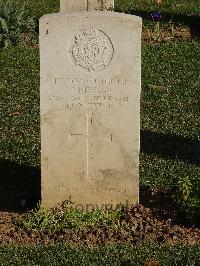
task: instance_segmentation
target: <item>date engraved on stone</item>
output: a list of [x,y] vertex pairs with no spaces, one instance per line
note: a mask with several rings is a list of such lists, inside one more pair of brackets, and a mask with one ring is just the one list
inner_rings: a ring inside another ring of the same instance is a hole
[[109,65],[112,60],[114,52],[113,44],[112,43],[110,39],[103,31],[96,29],[93,27],[89,27],[76,35],[72,45],[71,46],[69,50],[69,53],[72,60],[75,64],[76,65],[90,72],[96,71],[100,71],[104,69]]

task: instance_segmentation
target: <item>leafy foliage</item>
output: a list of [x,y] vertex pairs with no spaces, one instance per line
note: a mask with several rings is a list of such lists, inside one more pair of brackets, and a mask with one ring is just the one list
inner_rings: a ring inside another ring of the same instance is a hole
[[116,225],[120,218],[122,214],[122,209],[120,208],[113,210],[105,210],[103,211],[99,210],[95,210],[85,213],[78,209],[73,207],[73,205],[66,202],[59,208],[48,210],[42,208],[38,208],[38,210],[30,212],[29,214],[25,216],[23,220],[15,220],[16,225],[24,228],[29,231],[36,230],[46,231],[50,230],[51,232],[58,233],[63,231],[67,229],[77,229],[78,231],[82,231],[87,228],[96,228],[104,226],[112,226]]
[[186,214],[187,219],[191,221],[196,222],[200,219],[200,182],[199,178],[191,180],[190,181],[189,177],[185,177],[177,183],[177,193],[175,193],[175,197],[177,201],[180,204],[182,212]]
[[[16,8],[20,6],[25,6],[26,10],[28,10],[33,17],[37,18],[37,20],[42,16],[46,14],[59,12],[60,2],[60,0],[12,0],[12,2],[11,2],[13,7]],[[1,0],[2,4],[3,2],[4,4],[8,2],[8,0]]]
[[12,4],[9,2],[4,5],[0,3],[0,48],[6,48],[10,46],[24,44],[28,42],[33,44],[37,42],[37,36],[35,31],[36,23],[35,18],[26,10],[24,6],[22,7],[16,7]]

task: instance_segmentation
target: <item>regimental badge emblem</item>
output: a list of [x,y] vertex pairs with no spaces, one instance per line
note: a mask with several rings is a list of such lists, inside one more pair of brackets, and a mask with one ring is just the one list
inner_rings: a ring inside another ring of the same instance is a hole
[[112,43],[110,39],[103,31],[96,29],[93,27],[89,27],[76,35],[69,50],[70,56],[72,60],[75,64],[76,65],[90,72],[103,70],[104,69],[109,65],[112,60],[114,52],[113,44]]

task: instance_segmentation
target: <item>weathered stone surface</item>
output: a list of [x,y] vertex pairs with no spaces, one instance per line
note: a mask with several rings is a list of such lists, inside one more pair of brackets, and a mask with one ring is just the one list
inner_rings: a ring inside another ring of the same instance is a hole
[[82,12],[78,13],[58,14],[46,15],[40,19],[40,49],[41,71],[41,105],[42,177],[42,200],[43,206],[50,207],[69,198],[69,197],[84,209],[92,206],[102,208],[105,204],[134,203],[138,203],[139,151],[140,121],[141,59],[141,21],[139,17],[111,12]]
[[114,7],[114,0],[60,0],[60,10],[61,12],[82,11],[95,11],[112,10]]

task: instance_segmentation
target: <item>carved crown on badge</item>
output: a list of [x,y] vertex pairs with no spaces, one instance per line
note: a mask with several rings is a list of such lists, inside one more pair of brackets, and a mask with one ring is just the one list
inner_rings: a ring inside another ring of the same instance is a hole
[[102,31],[90,26],[77,34],[74,39],[70,49],[69,50],[70,56],[72,60],[75,64],[76,65],[85,69],[90,72],[95,71],[99,71],[105,69],[110,63],[113,57],[114,51],[113,45],[109,37]]

